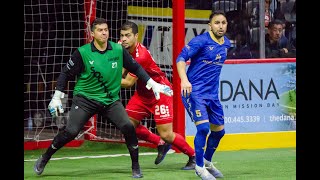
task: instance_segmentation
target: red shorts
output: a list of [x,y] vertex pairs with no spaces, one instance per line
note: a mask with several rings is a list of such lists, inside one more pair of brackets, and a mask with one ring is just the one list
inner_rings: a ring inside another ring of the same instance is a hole
[[137,93],[134,93],[134,94],[129,101],[126,107],[126,110],[128,114],[128,116],[136,120],[140,121],[151,116],[151,112],[154,116],[155,121],[157,125],[171,123],[173,122],[173,100],[172,96],[170,97],[163,94],[160,94],[160,98],[159,100],[155,100],[155,98],[149,100],[141,98]]

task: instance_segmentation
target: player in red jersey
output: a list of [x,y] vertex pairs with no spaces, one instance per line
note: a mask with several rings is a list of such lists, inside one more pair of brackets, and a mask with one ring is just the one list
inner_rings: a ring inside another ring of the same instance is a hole
[[[126,107],[127,112],[131,121],[136,128],[136,133],[138,138],[157,145],[158,149],[158,155],[155,160],[155,164],[159,164],[164,158],[166,154],[172,145],[185,154],[189,156],[189,159],[186,166],[181,169],[188,170],[195,169],[195,152],[180,134],[173,132],[173,98],[167,96],[155,97],[152,90],[148,90],[145,83],[136,77],[138,76],[131,73],[126,74],[124,69],[124,78],[122,79],[121,86],[125,88],[131,88],[136,82],[136,91],[129,101]],[[164,72],[163,73],[154,60],[147,48],[138,42],[138,26],[132,22],[127,22],[122,25],[120,35],[120,42],[124,48],[125,47],[137,62],[141,65],[154,81],[172,87]],[[140,123],[145,117],[149,117],[152,113],[155,119],[157,131],[160,136],[153,133]]]

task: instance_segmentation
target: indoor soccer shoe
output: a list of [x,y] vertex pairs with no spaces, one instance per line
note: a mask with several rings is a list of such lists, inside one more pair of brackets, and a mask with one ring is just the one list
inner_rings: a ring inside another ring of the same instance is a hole
[[143,177],[143,173],[142,175],[140,168],[134,168],[136,169],[132,169],[132,178],[142,178]]
[[190,170],[195,169],[196,161],[195,160],[195,156],[191,156],[193,157],[189,157],[189,159],[186,165],[184,165],[186,166],[181,169],[183,170]]
[[48,161],[49,160],[45,160],[42,155],[41,155],[37,161],[36,162],[34,166],[34,170],[37,175],[41,175],[44,170],[45,167]]
[[205,168],[207,169],[209,173],[213,175],[215,178],[223,178],[223,174],[212,164],[212,162],[208,165],[209,164],[205,164]]
[[216,178],[211,174],[210,174],[206,168],[202,168],[197,170],[195,167],[195,174],[203,180],[216,180]]
[[156,148],[158,148],[158,154],[155,160],[155,163],[156,165],[162,162],[162,161],[165,157],[167,153],[171,148],[171,144],[167,143],[162,144],[164,145],[160,145]]

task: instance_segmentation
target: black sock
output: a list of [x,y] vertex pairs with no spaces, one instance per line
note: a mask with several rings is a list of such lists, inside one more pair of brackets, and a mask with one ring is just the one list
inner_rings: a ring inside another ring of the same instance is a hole
[[140,168],[139,163],[139,158],[138,160],[139,154],[139,150],[138,145],[134,146],[131,146],[129,145],[127,146],[129,151],[132,163],[132,169],[138,169]]
[[43,158],[46,159],[50,159],[52,155],[66,144],[75,138],[75,136],[73,136],[68,132],[63,130],[58,134],[55,136],[51,144],[48,148],[46,152],[43,154]]

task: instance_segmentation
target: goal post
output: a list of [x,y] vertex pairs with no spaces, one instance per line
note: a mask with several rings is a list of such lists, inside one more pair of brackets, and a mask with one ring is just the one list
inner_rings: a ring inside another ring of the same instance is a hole
[[175,107],[173,118],[174,116],[173,125],[173,131],[185,137],[185,110],[182,101],[180,97],[181,92],[180,79],[178,74],[176,65],[175,61],[183,47],[185,43],[185,8],[184,4],[185,4],[184,0],[173,0],[172,9],[172,46],[173,46],[172,50],[173,58],[172,57],[173,65],[172,67],[173,71],[173,92],[174,94],[173,99],[174,109]]

